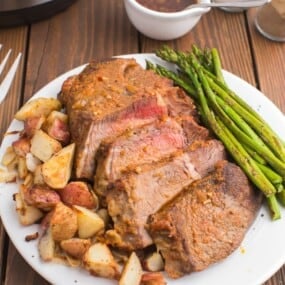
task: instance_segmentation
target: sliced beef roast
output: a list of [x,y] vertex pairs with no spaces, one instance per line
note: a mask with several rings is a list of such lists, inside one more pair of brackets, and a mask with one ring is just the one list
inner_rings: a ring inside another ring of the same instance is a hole
[[116,136],[121,134],[125,131],[151,122],[166,115],[184,115],[186,114],[195,116],[196,112],[193,102],[182,90],[172,85],[172,81],[162,77],[149,70],[145,70],[132,59],[115,59],[109,61],[89,64],[79,75],[71,77],[64,82],[59,98],[66,107],[69,118],[69,122],[72,139],[76,144],[75,167],[77,178],[84,178],[93,180],[95,167],[95,159],[96,153],[101,141],[111,136]]
[[261,195],[257,194],[245,175],[239,167],[226,161],[220,161],[217,165],[216,170],[202,179],[196,181],[187,187],[176,197],[156,213],[150,216],[148,223],[148,229],[158,249],[162,254],[165,261],[165,269],[168,275],[173,278],[177,278],[182,276],[187,273],[203,270],[211,264],[225,258],[239,246],[248,228],[256,215],[261,203]]
[[[177,153],[172,157],[156,163],[140,166],[133,171],[129,171],[117,181],[111,184],[107,192],[106,199],[109,213],[114,223],[114,230],[116,234],[120,239],[116,238],[115,245],[122,248],[131,249],[143,248],[151,244],[152,240],[145,229],[145,225],[149,215],[154,213],[164,204],[181,191],[181,189],[193,181],[205,176],[208,172],[213,170],[215,164],[220,160],[225,158],[225,153],[223,145],[218,140],[210,140],[193,143],[186,152],[181,151]],[[110,239],[110,243],[114,242]]]
[[157,162],[163,158],[172,154],[178,150],[183,149],[190,145],[197,140],[205,140],[209,138],[209,134],[208,130],[200,126],[194,121],[192,117],[186,116],[175,119],[169,118],[162,120],[158,120],[143,127],[131,130],[118,137],[114,140],[104,142],[101,146],[97,156],[98,160],[94,187],[96,192],[101,195],[105,195],[106,190],[109,183],[120,178],[122,172],[132,169],[142,164]]

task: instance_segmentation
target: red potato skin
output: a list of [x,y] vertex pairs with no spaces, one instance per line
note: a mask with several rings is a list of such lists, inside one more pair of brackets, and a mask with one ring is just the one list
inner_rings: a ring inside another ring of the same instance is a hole
[[24,157],[26,157],[26,154],[30,152],[30,148],[31,144],[30,143],[30,139],[29,139],[25,137],[22,137],[12,143],[12,145],[13,149],[17,156]]
[[89,190],[90,188],[87,183],[79,181],[74,181],[66,185],[63,189],[59,191],[61,198],[62,202],[69,206],[76,205],[88,208],[88,209],[92,209],[96,208],[97,204],[97,201],[95,201],[94,197]]
[[47,209],[53,208],[55,205],[61,201],[59,194],[54,190],[53,190],[47,186],[43,185],[34,185],[30,187],[25,189],[24,190],[24,199],[27,204],[44,210]]
[[165,285],[167,284],[165,280],[164,279],[163,275],[159,272],[152,272],[150,273],[144,273],[142,276],[142,277],[140,285]]
[[35,117],[31,117],[26,119],[24,123],[24,131],[23,133],[26,137],[31,138],[35,134],[36,130],[40,129],[40,128],[44,121],[43,117],[39,116]]
[[70,134],[69,129],[67,124],[58,118],[56,118],[49,127],[47,131],[48,134],[52,137],[60,142],[64,145],[67,145],[70,141]]

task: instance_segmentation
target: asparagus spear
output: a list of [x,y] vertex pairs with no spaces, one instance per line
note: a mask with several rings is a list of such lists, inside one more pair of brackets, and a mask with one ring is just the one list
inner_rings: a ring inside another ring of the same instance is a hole
[[[221,79],[222,74],[220,61],[217,49],[212,49],[212,56],[215,61],[214,65],[215,73],[219,75],[219,78],[216,77],[218,76],[208,75],[212,73],[208,71],[207,76],[215,80],[210,83],[212,89],[220,96],[242,116],[247,122],[272,149],[277,157],[278,156],[281,160],[285,162],[285,147],[281,140],[264,120],[260,117],[258,113],[253,110],[247,103],[238,96],[223,83],[223,79]],[[175,51],[169,47],[165,46],[155,53],[163,59],[177,64],[181,69],[187,72],[188,67],[187,63],[189,58],[191,58],[191,54],[188,54]],[[193,51],[201,58],[203,53],[194,45]]]
[[193,72],[189,69],[189,75],[190,75],[194,85],[195,86],[200,99],[200,103],[205,119],[215,133],[221,140],[240,166],[250,178],[255,185],[260,189],[261,189],[266,196],[270,196],[276,192],[276,189],[262,172],[256,164],[254,160],[250,157],[239,142],[230,132],[227,128],[222,122],[222,121],[215,117],[214,113],[210,111],[202,86],[198,80],[198,76]]
[[[276,150],[279,146],[274,140],[268,141],[275,152],[274,154],[259,136],[257,131],[243,117],[239,115],[239,108],[243,108],[245,112],[252,112],[252,117],[260,123],[264,121],[259,119],[259,115],[253,111],[250,107],[239,98],[235,101],[235,95],[229,94],[226,99],[217,92],[219,88],[226,94],[227,87],[221,78],[217,78],[217,75],[221,76],[221,67],[217,51],[212,51],[211,56],[203,54],[199,49],[193,49],[193,54],[178,53],[168,48],[164,48],[158,55],[167,60],[177,64],[181,68],[182,77],[170,72],[166,69],[162,67],[156,67],[153,69],[159,69],[158,73],[162,74],[170,78],[178,85],[186,90],[190,88],[185,79],[185,74],[190,77],[194,84],[194,89],[192,85],[190,95],[196,102],[202,118],[206,125],[210,126],[215,133],[223,142],[238,164],[242,167],[253,183],[265,193],[270,210],[271,210],[273,219],[280,218],[280,213],[275,195],[276,190],[284,195],[284,203],[285,201],[285,192],[283,185],[283,178],[277,173],[267,166],[265,166],[266,161],[256,153],[256,144],[269,156],[269,160],[277,161],[277,165],[281,167],[283,173],[285,164],[276,157]],[[194,53],[200,61],[196,67],[196,71],[203,75],[203,79],[199,78],[192,69]],[[206,58],[211,58],[216,57],[216,62],[211,65],[207,63]],[[271,138],[276,134],[268,127]],[[235,138],[237,132],[244,139],[242,140]],[[252,156],[254,153],[261,163],[256,162]],[[217,114],[216,116],[209,108],[209,103]],[[209,83],[211,82],[215,83],[215,88]],[[208,91],[205,96],[203,88]],[[237,108],[233,108],[232,101]],[[202,87],[199,81],[203,82]],[[278,193],[278,199],[281,194]]]
[[[285,164],[274,155],[266,146],[261,140],[257,139],[257,137],[252,131],[251,133],[256,138],[254,139],[252,138],[239,129],[236,125],[227,115],[222,109],[220,105],[217,102],[216,97],[209,85],[208,81],[205,76],[196,59],[193,55],[191,58],[193,67],[194,67],[203,86],[206,94],[208,95],[209,102],[214,111],[218,114],[235,136],[248,146],[256,150],[261,156],[267,160],[270,165],[280,174],[285,177]],[[243,122],[240,119],[239,121],[242,125]],[[222,104],[225,103],[222,101],[218,101]],[[251,130],[247,128],[248,132]]]

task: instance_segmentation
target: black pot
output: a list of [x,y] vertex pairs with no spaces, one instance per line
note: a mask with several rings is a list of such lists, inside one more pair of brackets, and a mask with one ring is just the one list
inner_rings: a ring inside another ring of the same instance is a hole
[[33,22],[45,19],[65,9],[77,0],[0,0],[0,27],[7,27],[21,25],[25,24],[29,24]]

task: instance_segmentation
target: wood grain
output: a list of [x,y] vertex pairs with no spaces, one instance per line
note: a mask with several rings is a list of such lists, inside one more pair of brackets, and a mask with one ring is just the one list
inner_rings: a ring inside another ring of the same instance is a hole
[[[73,68],[93,60],[97,60],[110,57],[115,55],[138,52],[137,33],[131,25],[125,20],[126,16],[122,1],[103,0],[97,1],[82,0],[77,2],[64,12],[48,20],[32,25],[30,37],[30,44],[28,56],[34,60],[28,61],[27,70],[27,78],[25,88],[25,100],[31,97],[40,88],[59,75]],[[86,14],[86,10],[92,12]]]
[[[29,48],[27,52],[28,61],[27,62],[23,102],[25,102],[38,90],[59,75],[75,67],[93,60],[97,60],[110,57],[114,55],[134,53],[138,53],[138,35],[136,31],[127,20],[122,1],[104,0],[91,1],[87,0],[80,0],[63,12],[47,20],[33,24],[30,29]],[[45,280],[32,270],[18,253],[14,247],[10,244],[8,255],[5,285],[27,284],[42,285],[48,284]],[[14,108],[6,122],[10,122],[15,109],[18,104],[13,104]],[[17,268],[17,274],[15,274],[15,268]],[[24,279],[23,280],[23,276],[28,276]]]
[[256,86],[256,82],[253,70],[253,63],[251,58],[250,45],[247,33],[246,27],[244,24],[244,13],[227,13],[218,9],[214,9],[202,17],[200,22],[195,26],[193,30],[183,37],[174,41],[168,42],[161,42],[142,37],[142,52],[149,52],[153,51],[164,44],[168,44],[180,50],[187,50],[191,49],[191,45],[195,44],[201,47],[215,47],[219,50],[223,67],[227,70],[239,76],[253,85]]
[[285,77],[285,61],[284,57],[285,51],[285,43],[271,41],[261,35],[257,30],[254,25],[254,21],[257,9],[250,9],[247,15],[252,41],[252,47],[254,59],[259,81],[258,84],[259,89],[268,97],[285,113],[284,87]]
[[[77,66],[93,60],[98,60],[116,55],[143,52],[152,52],[163,44],[167,44],[177,49],[186,50],[190,49],[192,42],[202,47],[217,47],[220,52],[223,68],[239,76],[253,85],[259,88],[285,112],[285,102],[283,93],[285,78],[285,44],[274,43],[264,38],[256,32],[253,23],[255,10],[250,10],[246,13],[227,13],[215,8],[204,16],[194,29],[182,38],[172,41],[163,42],[150,39],[139,34],[130,23],[126,15],[122,0],[79,0],[65,11],[49,19],[28,26],[8,29],[0,29],[0,43],[4,44],[4,50],[0,51],[0,61],[9,47],[13,47],[13,56],[22,51],[24,56],[16,78],[5,103],[0,105],[0,133],[2,137],[15,112],[22,103],[26,101],[38,90],[59,75]],[[31,268],[18,253],[11,242],[4,252],[9,251],[7,256],[3,254],[5,235],[2,225],[0,227],[0,265],[8,265],[1,273],[1,285],[8,285],[45,285],[50,284],[35,272]],[[263,285],[285,285],[285,266],[268,281]]]
[[[0,83],[15,58],[19,52],[23,52],[23,56],[15,78],[6,98],[0,106],[0,141],[1,143],[5,132],[12,119],[14,114],[21,104],[22,86],[24,79],[23,73],[24,67],[26,46],[27,32],[27,27],[22,27],[18,28],[12,28],[8,30],[0,30],[0,43],[4,46],[0,52],[0,62],[1,62],[8,50],[11,48],[13,49],[10,57],[7,63],[7,67],[4,69],[3,73],[0,78]],[[6,256],[4,255],[6,252],[6,248],[4,249],[7,245],[5,242],[6,240],[6,235],[0,220],[0,266],[1,264],[0,276],[1,284],[5,277],[6,271],[4,266],[6,263]]]

